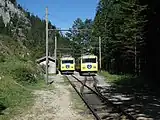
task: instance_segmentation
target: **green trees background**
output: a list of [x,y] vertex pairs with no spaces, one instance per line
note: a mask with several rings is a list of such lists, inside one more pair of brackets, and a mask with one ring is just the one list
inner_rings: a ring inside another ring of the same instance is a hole
[[[159,38],[159,29],[160,25],[159,18],[160,14],[158,5],[160,4],[158,0],[148,1],[150,0],[100,0],[97,6],[95,18],[93,20],[89,19],[83,20],[81,18],[77,18],[72,26],[73,31],[67,32],[65,35],[60,33],[56,33],[58,37],[58,55],[64,54],[68,53],[73,55],[76,58],[83,54],[88,52],[93,54],[98,55],[98,37],[100,36],[102,39],[102,65],[103,69],[108,71],[112,73],[121,74],[131,73],[132,74],[150,76],[147,78],[152,78],[156,79],[157,75],[157,71],[159,62],[158,53],[158,45],[156,40],[160,39]],[[33,57],[37,58],[38,57],[45,55],[45,21],[34,15],[29,12],[25,11],[25,16],[29,19],[31,24],[27,25],[30,29],[26,28],[22,30],[25,34],[26,38],[23,43],[31,52]],[[5,27],[1,16],[0,18],[0,28],[1,34],[7,34],[13,36],[13,31],[12,32],[11,28],[16,26],[17,17],[16,15],[12,18],[13,24],[9,24]],[[54,37],[55,33],[52,32],[49,41],[51,54],[53,54],[54,48]],[[49,22],[49,28],[57,28],[50,23]],[[70,48],[70,50],[63,49],[63,50],[59,48]],[[86,29],[82,31],[76,31],[79,29]],[[14,33],[18,33],[18,30],[15,30]],[[23,22],[18,25],[20,27]],[[11,1],[14,3],[17,1]]]
[[[71,37],[69,38],[72,39],[72,47],[75,54],[87,52],[82,48],[92,48],[89,52],[98,55],[98,37],[101,36],[102,40],[102,65],[103,69],[108,71],[112,73],[120,74],[124,74],[128,73],[136,75],[142,75],[146,77],[146,81],[148,79],[158,82],[159,57],[158,52],[159,48],[158,41],[160,32],[159,31],[160,23],[158,22],[160,17],[159,8],[160,2],[157,0],[150,1],[148,0],[100,0],[96,10],[96,15],[94,19],[88,27],[83,20],[79,19],[81,18],[76,19],[72,28],[76,29],[81,28],[90,28],[84,35],[84,32],[71,32],[71,34],[67,34],[67,37]],[[85,37],[88,41],[86,43]]]
[[89,29],[85,31],[78,31],[72,32],[66,35],[71,39],[72,39],[72,43],[74,54],[83,53],[87,52],[89,48],[89,52],[97,55],[99,54],[98,49],[98,37],[100,36],[102,39],[102,61],[103,59],[102,65],[103,69],[115,73],[119,74],[120,73],[133,73],[137,74],[142,71],[141,70],[141,64],[145,62],[144,49],[145,45],[144,36],[145,30],[144,32],[144,27],[147,21],[146,16],[144,13],[147,9],[147,7],[148,6],[139,4],[136,0],[128,0],[130,1],[122,0],[101,0],[98,5],[97,8],[96,16],[95,16],[94,20],[89,20],[87,19],[83,21],[79,18],[76,20],[74,22],[72,29]]
[[159,20],[160,14],[159,9],[160,2],[157,0],[150,1],[148,0],[100,0],[100,1],[97,7],[97,12],[94,21],[94,25],[93,29],[94,31],[94,35],[102,37],[103,42],[102,46],[103,66],[104,69],[114,73],[130,73],[138,75],[144,75],[146,79],[152,80],[157,83],[159,83],[158,77],[159,61],[158,53],[159,49],[158,38],[159,40],[159,29],[160,25]]
[[72,31],[66,33],[66,37],[70,42],[70,48],[72,49],[72,53],[70,54],[76,58],[87,52],[93,52],[91,51],[92,47],[91,49],[92,45],[91,47],[92,43],[91,45],[92,38],[92,34],[91,30],[93,25],[93,21],[91,19],[87,19],[83,21],[82,19],[78,18],[74,21],[74,25],[73,23],[71,30],[72,28]]
[[148,8],[144,5],[142,5],[138,4],[136,0],[128,0],[130,1],[122,0],[111,0],[105,1],[107,0],[101,0],[97,8],[97,12],[96,16],[94,20],[94,25],[93,29],[96,36],[101,36],[103,41],[102,42],[103,56],[105,60],[105,64],[104,68],[110,71],[117,73],[121,72],[123,73],[130,72],[134,73],[134,72],[138,73],[138,67],[140,67],[139,61],[143,61],[141,60],[144,59],[141,55],[143,53],[144,41],[144,33],[143,29],[146,21],[144,13],[143,15],[142,13]]

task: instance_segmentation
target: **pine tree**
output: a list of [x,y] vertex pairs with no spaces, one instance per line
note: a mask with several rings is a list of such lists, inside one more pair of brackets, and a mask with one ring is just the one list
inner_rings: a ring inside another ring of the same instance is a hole
[[[83,19],[77,18],[74,22],[74,24],[72,26],[73,31],[70,32],[72,33],[67,33],[66,35],[69,40],[71,40],[71,44],[70,45],[72,49],[73,53],[73,56],[77,58],[78,57],[82,54],[86,53],[89,50],[91,50],[91,44],[92,32],[91,28],[92,30],[93,21],[91,19],[87,19],[83,21],[81,20]],[[83,29],[82,31],[80,30]]]
[[136,44],[137,52],[136,50],[137,55],[139,54],[141,49],[144,42],[142,38],[143,38],[143,27],[145,20],[144,22],[145,15],[144,17],[141,13],[147,8],[144,6],[142,6],[137,3],[136,0],[128,0],[130,1],[122,0],[118,0],[114,1],[114,0],[111,1],[101,0],[97,8],[97,13],[94,22],[94,26],[93,31],[94,29],[95,36],[101,36],[103,41],[102,42],[102,53],[104,58],[106,62],[103,64],[107,64],[107,69],[108,67],[110,71],[110,66],[116,65],[116,69],[114,68],[111,70],[117,73],[122,72],[133,72],[134,70],[135,52],[135,46]]

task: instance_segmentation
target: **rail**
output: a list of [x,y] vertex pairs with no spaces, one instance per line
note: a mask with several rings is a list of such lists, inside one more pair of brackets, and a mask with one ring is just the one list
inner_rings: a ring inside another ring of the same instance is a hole
[[86,103],[88,102],[84,99],[83,94],[84,87],[88,88],[88,89],[94,93],[99,99],[103,101],[105,105],[109,104],[114,107],[117,111],[117,113],[121,113],[127,117],[128,119],[132,120],[136,120],[136,118],[135,118],[131,115],[123,110],[120,106],[121,105],[118,105],[114,104],[114,103],[104,96],[102,94],[98,88],[97,85],[97,80],[93,75],[92,77],[94,81],[94,85],[93,83],[95,90],[92,90],[94,89],[90,87],[85,84],[87,80],[86,76],[84,81],[85,82],[83,82],[73,75],[71,76],[78,81],[82,85],[80,89],[80,92],[78,91],[75,85],[71,82],[67,76],[66,76],[68,80],[77,93],[81,98],[90,110],[97,120],[101,120],[101,119],[98,115],[89,104],[90,103]]
[[94,113],[94,110],[92,108],[83,97],[77,89],[75,85],[71,82],[67,76],[66,77],[71,85],[74,89],[76,92],[80,97],[86,105],[90,111],[91,111],[94,116],[95,116],[96,120],[101,120],[101,119],[96,113],[95,111]]

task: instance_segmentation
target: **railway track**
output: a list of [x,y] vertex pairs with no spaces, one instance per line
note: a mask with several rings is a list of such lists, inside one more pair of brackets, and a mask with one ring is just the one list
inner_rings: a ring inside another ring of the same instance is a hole
[[132,115],[124,111],[120,106],[116,104],[108,98],[103,95],[97,86],[97,80],[93,77],[86,76],[85,79],[81,80],[75,76],[73,75],[71,76],[66,76],[69,82],[75,90],[77,93],[81,98],[89,109],[96,119],[97,120],[132,120],[137,120]]

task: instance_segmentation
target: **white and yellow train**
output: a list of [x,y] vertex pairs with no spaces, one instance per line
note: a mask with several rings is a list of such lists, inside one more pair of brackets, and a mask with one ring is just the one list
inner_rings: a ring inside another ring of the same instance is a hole
[[75,59],[71,56],[62,56],[64,57],[60,58],[60,64],[59,68],[60,66],[60,71],[62,74],[65,73],[73,74],[75,70]]
[[77,59],[76,62],[76,69],[80,74],[81,76],[86,75],[95,75],[98,71],[98,60],[97,56],[93,55],[83,55]]

